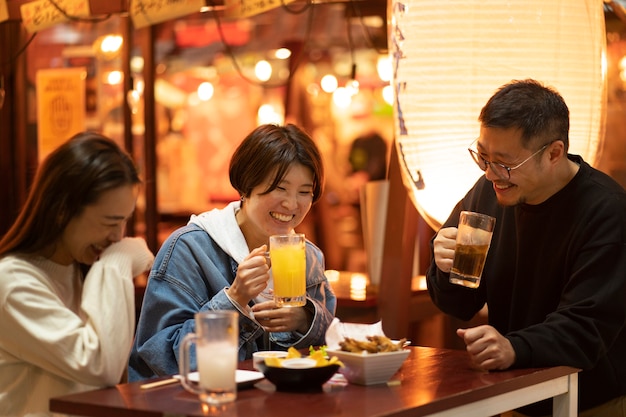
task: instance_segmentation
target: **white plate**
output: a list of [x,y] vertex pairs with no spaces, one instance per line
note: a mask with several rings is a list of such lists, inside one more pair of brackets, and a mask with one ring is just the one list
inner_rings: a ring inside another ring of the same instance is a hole
[[[253,385],[260,380],[265,379],[263,373],[255,371],[244,370],[236,369],[236,381],[238,389],[241,389]],[[193,382],[199,382],[199,376],[198,372],[190,372],[189,375],[189,380]],[[175,378],[181,379],[181,375],[175,375]]]

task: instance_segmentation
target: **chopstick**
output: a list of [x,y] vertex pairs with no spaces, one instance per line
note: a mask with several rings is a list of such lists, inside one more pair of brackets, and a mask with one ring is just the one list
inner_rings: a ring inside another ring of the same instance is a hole
[[177,378],[169,378],[167,379],[166,379],[154,382],[148,383],[141,385],[140,386],[141,389],[149,389],[163,386],[171,384],[179,381],[179,379]]

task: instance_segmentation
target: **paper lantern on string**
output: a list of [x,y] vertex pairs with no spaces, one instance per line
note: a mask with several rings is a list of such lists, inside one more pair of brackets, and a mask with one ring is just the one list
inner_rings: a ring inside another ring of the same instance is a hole
[[482,174],[467,152],[467,148],[479,134],[478,116],[482,107],[499,87],[513,80],[533,78],[559,91],[570,108],[570,152],[579,154],[590,164],[594,165],[604,134],[604,117],[606,102],[605,54],[606,50],[603,0],[527,0],[521,1],[479,0],[434,1],[416,0],[390,1],[390,52],[394,66],[393,84],[396,92],[395,113],[395,136],[403,170],[404,182],[419,212],[436,231],[456,204]]

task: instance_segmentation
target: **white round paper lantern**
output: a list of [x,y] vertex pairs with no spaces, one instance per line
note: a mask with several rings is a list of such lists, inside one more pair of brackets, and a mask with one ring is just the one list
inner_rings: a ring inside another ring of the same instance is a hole
[[394,66],[393,84],[395,88],[395,140],[403,169],[404,181],[419,212],[435,230],[443,223],[454,206],[482,174],[467,152],[467,148],[479,133],[478,115],[486,102],[500,86],[513,80],[533,78],[559,91],[570,108],[570,152],[579,154],[593,166],[604,135],[604,113],[606,101],[605,53],[606,49],[603,0],[456,0],[438,1],[414,0],[398,1],[390,0],[390,53]]

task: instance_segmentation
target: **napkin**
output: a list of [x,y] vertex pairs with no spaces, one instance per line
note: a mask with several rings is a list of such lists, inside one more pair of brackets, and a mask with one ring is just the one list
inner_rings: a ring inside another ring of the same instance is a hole
[[341,350],[339,343],[343,341],[346,337],[362,341],[367,341],[367,336],[385,336],[383,330],[381,321],[372,324],[350,323],[343,323],[337,318],[335,318],[330,325],[326,332],[325,337],[327,348],[330,350]]

